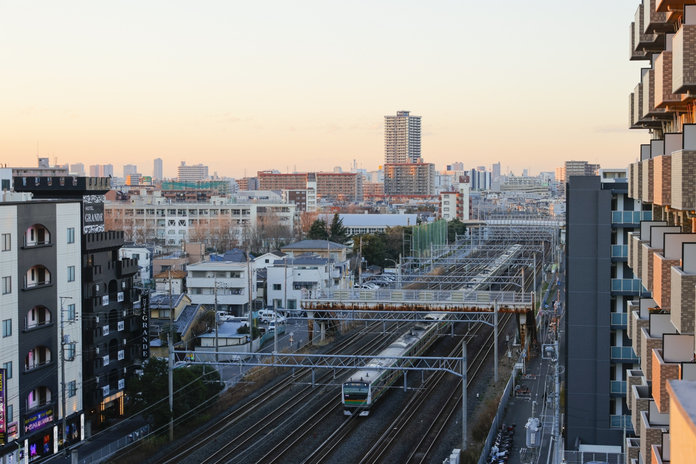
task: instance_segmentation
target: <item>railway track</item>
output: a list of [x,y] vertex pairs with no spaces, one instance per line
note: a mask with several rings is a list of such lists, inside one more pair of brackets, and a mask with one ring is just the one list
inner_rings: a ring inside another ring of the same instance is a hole
[[[233,411],[208,424],[205,428],[198,431],[183,443],[172,450],[162,457],[153,462],[157,464],[170,464],[178,462],[183,458],[207,443],[213,442],[230,428],[238,424],[248,417],[260,410],[266,402],[290,389],[295,384],[310,373],[311,369],[301,369],[290,378],[285,379],[276,384],[247,401],[241,411],[237,408]],[[368,326],[367,330],[362,330],[332,348],[329,353],[339,353],[351,350],[370,329],[378,327],[379,323],[373,323]],[[382,340],[369,341],[367,349],[385,342]],[[301,392],[294,396],[300,396]]]

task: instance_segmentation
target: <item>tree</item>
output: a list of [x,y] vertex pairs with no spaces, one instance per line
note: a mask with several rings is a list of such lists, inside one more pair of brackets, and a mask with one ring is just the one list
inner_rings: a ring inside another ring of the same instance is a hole
[[[168,359],[150,358],[144,366],[142,376],[134,377],[128,382],[127,393],[133,400],[133,407],[136,413],[147,409],[148,416],[152,418],[154,427],[158,428],[168,423],[172,415],[169,409],[169,403],[166,399],[168,394]],[[222,388],[219,374],[216,370],[199,365],[193,365],[188,367],[175,369],[173,373],[174,388],[174,417],[178,418],[191,411],[218,393]],[[206,408],[200,408],[191,416],[187,416],[188,419],[195,417],[203,412]]]
[[[243,325],[238,328],[237,331],[238,334],[248,334],[249,332],[248,323],[247,325]],[[257,339],[261,337],[261,333],[259,329],[257,327],[253,327],[252,332],[253,330],[253,339]]]
[[348,235],[348,230],[343,224],[343,220],[339,217],[338,213],[335,213],[330,226],[329,231],[329,236],[328,240],[337,243],[344,244],[347,239]]
[[305,212],[300,213],[294,229],[295,235],[295,239],[299,241],[303,240],[309,232],[313,223],[317,218],[318,214],[315,212]]
[[447,226],[448,236],[448,242],[453,244],[456,240],[456,235],[463,235],[466,230],[465,224],[461,222],[457,217],[449,222]]
[[322,219],[318,219],[313,222],[307,235],[307,239],[314,240],[329,240],[329,234],[327,230],[327,223]]

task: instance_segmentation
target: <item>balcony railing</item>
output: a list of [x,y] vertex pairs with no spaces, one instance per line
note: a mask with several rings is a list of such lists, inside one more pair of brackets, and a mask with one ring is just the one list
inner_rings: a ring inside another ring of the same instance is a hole
[[611,245],[611,257],[614,258],[628,258],[628,245]]
[[48,359],[48,360],[41,362],[35,362],[29,363],[25,362],[25,372],[28,372],[39,368],[48,365],[52,363],[52,359]]
[[611,321],[610,325],[612,326],[616,326],[627,327],[628,315],[627,313],[611,313]]
[[611,381],[611,384],[610,393],[616,395],[626,395],[627,389],[627,382],[625,381]]
[[631,346],[623,347],[611,346],[611,362],[637,363],[641,360],[635,355]]
[[610,428],[617,428],[629,430],[633,430],[633,426],[631,420],[631,415],[610,415]]
[[49,286],[52,284],[50,278],[43,280],[41,280],[33,281],[29,282],[25,275],[24,280],[24,290],[28,290],[33,289]]
[[616,292],[634,292],[639,293],[642,287],[640,279],[611,279],[611,291]]
[[652,220],[652,211],[612,211],[612,224],[639,224],[641,220],[646,221]]

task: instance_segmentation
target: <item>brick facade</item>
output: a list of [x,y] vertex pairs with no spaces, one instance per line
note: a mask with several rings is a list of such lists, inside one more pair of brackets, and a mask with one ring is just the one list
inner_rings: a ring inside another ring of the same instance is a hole
[[696,314],[696,274],[686,274],[677,266],[671,268],[671,274],[672,286],[671,290],[672,304],[670,314],[671,322],[680,333],[693,333]]
[[692,210],[696,209],[696,183],[693,181],[696,177],[696,151],[684,150],[679,150],[672,153],[671,188],[671,193],[672,207],[678,210]]
[[665,363],[662,357],[662,349],[654,349],[652,352],[653,385],[652,394],[654,400],[660,413],[665,414],[669,414],[669,396],[666,387],[667,380],[679,379],[680,375],[680,365],[673,363]]
[[654,158],[654,173],[653,182],[654,188],[653,197],[654,203],[663,206],[671,205],[671,176],[672,156],[667,154]]

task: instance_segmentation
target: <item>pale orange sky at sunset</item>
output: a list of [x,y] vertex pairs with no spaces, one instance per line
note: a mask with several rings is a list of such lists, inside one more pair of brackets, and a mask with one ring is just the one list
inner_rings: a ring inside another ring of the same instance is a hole
[[36,166],[37,142],[39,155],[60,163],[113,164],[116,176],[128,162],[137,165],[141,173],[151,176],[153,158],[163,158],[165,176],[174,176],[181,161],[206,164],[220,175],[239,177],[263,169],[332,170],[335,165],[347,170],[355,158],[359,167],[373,170],[383,163],[383,117],[403,109],[423,118],[423,159],[439,168],[459,160],[468,168],[501,161],[503,171],[550,171],[570,159],[597,161],[604,167],[624,167],[634,161],[649,133],[628,130],[628,96],[637,83],[639,64],[628,62],[628,29],[637,4],[634,0],[560,2],[548,0],[483,2],[465,1],[268,1],[262,2],[216,1],[25,2],[0,0],[0,127],[0,164]]

